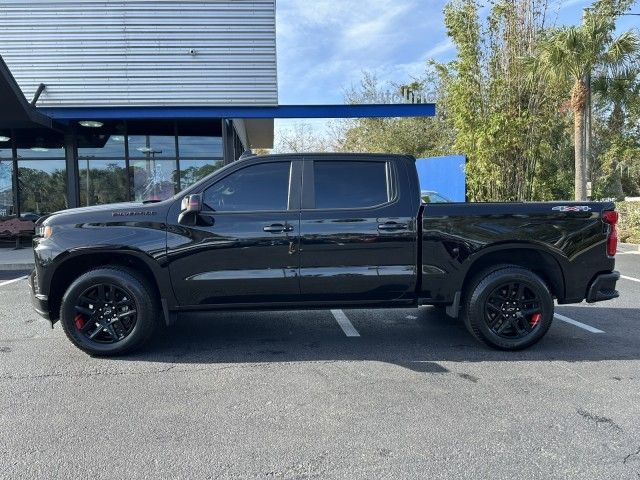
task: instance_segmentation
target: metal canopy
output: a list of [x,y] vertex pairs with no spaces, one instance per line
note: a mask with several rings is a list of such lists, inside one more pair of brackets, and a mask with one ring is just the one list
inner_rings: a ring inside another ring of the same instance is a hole
[[0,128],[20,128],[45,127],[52,128],[53,124],[52,119],[45,115],[37,111],[35,107],[28,103],[22,92],[1,56],[0,58]]
[[346,105],[288,105],[266,106],[224,106],[162,107],[73,107],[41,108],[40,111],[59,121],[123,119],[193,119],[216,118],[273,119],[350,118],[383,117],[426,117],[435,115],[435,103],[423,103],[421,104],[368,104]]
[[252,148],[272,148],[274,137],[274,119],[346,118],[388,117],[426,117],[435,115],[435,104],[429,103],[420,104],[368,104],[346,105],[288,105],[266,106],[203,106],[181,107],[171,106],[159,107],[51,107],[38,109],[60,123],[84,120],[98,120],[102,121],[115,120],[194,120],[217,119],[239,119],[243,121],[246,133]]

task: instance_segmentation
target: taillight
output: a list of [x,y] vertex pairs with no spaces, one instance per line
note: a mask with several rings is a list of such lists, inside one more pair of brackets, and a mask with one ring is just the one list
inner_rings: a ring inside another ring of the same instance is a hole
[[617,250],[618,240],[617,228],[617,224],[619,217],[618,212],[614,211],[604,211],[602,214],[602,218],[604,222],[610,226],[608,235],[607,240],[607,254],[611,257],[615,256]]

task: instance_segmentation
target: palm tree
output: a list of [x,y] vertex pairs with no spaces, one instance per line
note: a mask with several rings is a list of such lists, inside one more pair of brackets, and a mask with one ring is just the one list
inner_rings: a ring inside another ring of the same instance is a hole
[[[640,64],[636,69],[623,72],[617,72],[613,75],[607,74],[597,76],[592,83],[592,90],[599,102],[605,107],[608,114],[604,136],[610,150],[615,144],[625,152],[629,144],[630,136],[625,135],[625,129],[630,128],[627,124],[627,116],[630,110],[637,104],[640,97]],[[624,197],[625,189],[623,184],[622,171],[624,167],[633,168],[636,157],[617,153],[613,155],[604,155],[602,159],[602,167],[599,171],[603,174],[599,179],[602,187],[607,189],[608,196]]]
[[570,105],[574,115],[575,185],[575,200],[586,200],[586,136],[585,123],[588,94],[588,84],[591,72],[619,71],[633,64],[640,50],[640,39],[635,31],[627,31],[614,38],[616,14],[628,8],[627,1],[599,0],[585,14],[583,24],[579,26],[569,26],[553,30],[542,42],[538,61],[544,72],[553,80],[572,84],[570,95]]
[[613,72],[613,76],[608,72],[597,76],[593,79],[592,86],[593,93],[612,106],[609,114],[608,125],[611,130],[620,131],[624,126],[626,110],[635,102],[640,94],[640,64],[637,68],[619,72]]

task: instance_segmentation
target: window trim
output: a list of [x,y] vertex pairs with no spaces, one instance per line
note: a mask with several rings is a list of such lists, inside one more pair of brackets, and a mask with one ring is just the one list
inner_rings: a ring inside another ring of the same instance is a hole
[[[304,212],[330,212],[335,211],[339,212],[350,211],[366,211],[378,209],[394,205],[400,200],[398,185],[398,174],[397,165],[392,160],[381,158],[344,158],[336,157],[336,159],[330,159],[316,160],[312,158],[305,160],[305,164],[303,182],[303,203],[301,209]],[[385,176],[387,183],[387,192],[393,192],[393,197],[386,202],[370,206],[360,207],[316,208],[315,204],[316,200],[315,193],[315,162],[321,163],[328,162],[350,162],[354,163],[361,162],[372,162],[385,163]]]
[[[301,168],[295,164],[300,162],[295,159],[264,159],[266,160],[239,166],[231,170],[223,176],[214,180],[203,187],[200,193],[204,196],[207,190],[226,178],[242,170],[260,165],[275,163],[289,163],[289,176],[287,192],[287,209],[283,210],[248,210],[228,211],[204,210],[200,213],[207,215],[216,216],[223,215],[267,213],[289,213],[299,211],[299,192],[296,196],[296,191],[295,184],[300,185],[300,180]],[[292,203],[298,203],[298,206],[292,205]],[[203,206],[206,205],[203,197]]]

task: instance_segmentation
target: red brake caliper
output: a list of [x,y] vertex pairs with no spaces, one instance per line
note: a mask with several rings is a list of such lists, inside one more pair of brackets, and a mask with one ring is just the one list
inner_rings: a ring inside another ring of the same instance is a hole
[[534,313],[530,320],[530,324],[533,328],[534,327],[540,322],[541,318],[541,313]]
[[81,314],[77,314],[74,319],[75,325],[78,330],[81,330],[85,325],[85,320]]

